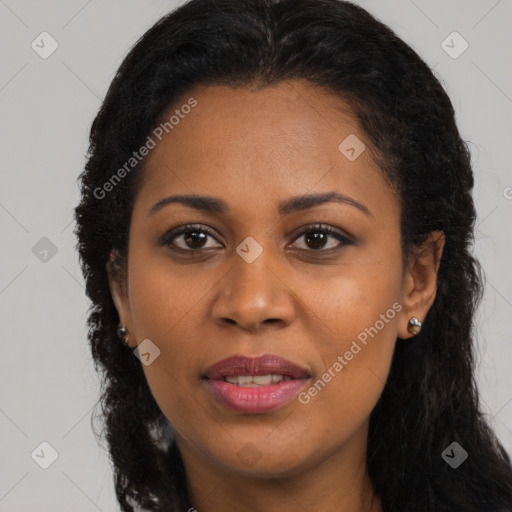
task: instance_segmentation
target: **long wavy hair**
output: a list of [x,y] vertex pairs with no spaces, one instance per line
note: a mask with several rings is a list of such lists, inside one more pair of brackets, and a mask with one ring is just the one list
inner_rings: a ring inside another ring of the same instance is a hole
[[[388,380],[370,418],[366,468],[385,512],[512,511],[512,469],[509,457],[481,412],[474,374],[474,315],[482,296],[484,277],[479,262],[471,255],[476,215],[472,194],[474,181],[469,148],[460,136],[450,98],[425,62],[388,27],[357,5],[341,0],[191,0],[163,17],[140,38],[125,57],[92,124],[86,166],[79,177],[81,198],[75,211],[77,246],[88,298],[92,301],[88,314],[88,337],[96,371],[101,374],[100,433],[92,427],[98,441],[106,439],[113,468],[116,495],[123,511],[133,511],[135,506],[162,512],[184,511],[190,506],[184,465],[169,423],[153,398],[139,361],[117,336],[119,318],[109,288],[106,266],[111,250],[117,249],[119,269],[126,269],[128,236],[132,209],[144,168],[144,159],[103,197],[97,192],[126,163],[173,106],[177,106],[196,83],[261,88],[292,79],[303,79],[335,93],[350,104],[368,138],[372,154],[388,182],[399,194],[401,205],[401,243],[404,258],[434,230],[443,230],[446,240],[438,274],[437,295],[420,332],[413,340],[397,340]],[[467,451],[468,459],[455,470],[443,460],[441,453],[455,441]]]

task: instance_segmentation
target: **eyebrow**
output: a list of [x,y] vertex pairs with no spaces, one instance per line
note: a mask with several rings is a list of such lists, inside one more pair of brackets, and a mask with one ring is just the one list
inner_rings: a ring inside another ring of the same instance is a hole
[[[337,192],[328,192],[330,193],[304,195],[290,198],[279,203],[278,211],[281,216],[287,215],[294,212],[301,211],[329,202],[335,202],[352,206],[357,208],[368,216],[374,216],[366,206],[350,197]],[[148,212],[148,216],[152,215],[168,204],[179,203],[201,211],[220,214],[224,214],[229,213],[229,207],[222,199],[209,196],[188,194],[190,195],[173,195],[160,200],[152,206]]]

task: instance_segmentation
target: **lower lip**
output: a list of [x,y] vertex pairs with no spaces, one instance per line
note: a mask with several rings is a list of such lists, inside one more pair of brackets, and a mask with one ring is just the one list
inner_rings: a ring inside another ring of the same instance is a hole
[[275,410],[285,405],[305,387],[309,379],[294,379],[274,384],[255,387],[247,387],[231,384],[223,380],[210,380],[206,380],[215,397],[225,405],[238,412],[256,414]]

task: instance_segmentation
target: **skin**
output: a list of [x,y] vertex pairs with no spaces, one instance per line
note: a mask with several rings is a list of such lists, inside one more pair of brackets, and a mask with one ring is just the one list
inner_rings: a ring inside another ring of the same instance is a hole
[[[121,321],[129,331],[131,348],[148,338],[161,350],[158,359],[143,368],[154,398],[173,427],[185,465],[192,504],[199,512],[236,511],[381,512],[378,496],[371,502],[373,493],[365,465],[369,417],[384,387],[397,338],[408,339],[407,323],[412,315],[423,321],[435,298],[437,273],[444,244],[443,232],[433,232],[420,254],[410,255],[407,268],[403,268],[400,244],[400,201],[370,156],[368,138],[355,121],[348,105],[335,95],[303,81],[290,81],[259,91],[221,86],[196,86],[180,105],[193,95],[199,104],[149,153],[143,182],[134,204],[130,230],[127,277],[108,264],[111,292]],[[277,354],[309,370],[313,384],[348,350],[359,334],[377,322],[397,302],[402,308],[306,405],[294,399],[278,410],[263,414],[244,414],[232,411],[213,399],[201,376],[211,364],[233,355]],[[329,202],[286,215],[278,215],[277,203],[293,196],[333,191],[349,196],[371,210],[371,216],[348,204]],[[147,213],[157,201],[173,194],[201,194],[220,198],[229,205],[229,214],[203,212],[178,203],[169,204],[151,215]],[[215,236],[188,244],[183,234],[164,246],[157,242],[172,228],[190,223],[210,227]],[[317,223],[327,224],[354,242],[347,245],[328,234],[323,246],[298,232]],[[356,159],[350,162],[337,147],[349,134],[355,134],[368,148]],[[264,250],[256,260],[248,264],[235,250],[250,235]],[[252,448],[258,459],[251,464],[240,455]]]

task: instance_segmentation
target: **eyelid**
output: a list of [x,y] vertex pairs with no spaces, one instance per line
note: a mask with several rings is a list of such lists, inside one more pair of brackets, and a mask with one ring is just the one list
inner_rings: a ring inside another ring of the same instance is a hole
[[301,226],[295,230],[296,234],[294,240],[308,232],[321,231],[326,232],[332,236],[337,235],[353,243],[353,237],[345,231],[340,228],[334,227],[326,223],[314,223],[312,224],[308,224]]
[[292,244],[306,234],[312,232],[324,232],[329,237],[337,239],[339,243],[334,247],[327,249],[300,249],[298,250],[320,255],[322,254],[327,255],[333,252],[341,251],[347,246],[355,244],[353,237],[342,230],[338,228],[336,228],[324,223],[318,223],[314,224],[309,224],[298,228],[298,232],[293,239]]
[[[314,224],[306,224],[296,229],[294,237],[291,243],[292,245],[305,234],[317,231],[326,233],[328,237],[336,238],[339,243],[336,247],[332,247],[328,249],[297,249],[301,251],[320,254],[327,254],[342,250],[344,247],[355,244],[353,237],[340,228],[336,228],[325,223],[316,223]],[[222,244],[217,238],[213,229],[207,225],[198,223],[190,223],[173,228],[167,231],[159,240],[159,244],[165,246],[170,246],[173,250],[192,253],[198,253],[216,248],[185,249],[177,246],[172,242],[185,233],[195,231],[202,232]]]
[[[169,230],[160,238],[159,243],[161,245],[173,245],[171,242],[177,238],[185,233],[193,231],[199,231],[205,233],[209,236],[214,239],[219,243],[221,243],[217,238],[214,233],[213,229],[204,224],[192,223],[175,227]],[[174,246],[173,248],[180,250],[191,252],[198,252],[199,250],[188,249],[184,249]]]

